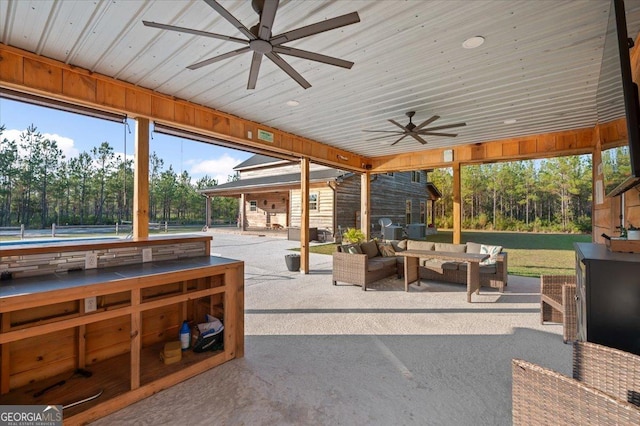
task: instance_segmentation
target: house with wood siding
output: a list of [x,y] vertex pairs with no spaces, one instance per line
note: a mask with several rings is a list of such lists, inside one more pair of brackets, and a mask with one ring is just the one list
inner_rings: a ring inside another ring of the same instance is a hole
[[[239,175],[239,180],[214,186],[200,191],[209,201],[214,197],[235,197],[240,199],[238,219],[238,224],[243,230],[293,228],[299,228],[301,221],[300,163],[259,155],[255,155],[233,168]],[[403,227],[409,224],[424,224],[426,228],[433,229],[435,225],[433,215],[435,203],[442,196],[437,188],[429,182],[427,169],[418,171],[386,173],[371,176],[371,221],[374,234],[381,232],[380,219],[386,218]],[[309,193],[309,226],[329,236],[339,236],[341,230],[351,227],[360,227],[361,197],[360,193],[361,177],[357,174],[316,164],[310,166]]]

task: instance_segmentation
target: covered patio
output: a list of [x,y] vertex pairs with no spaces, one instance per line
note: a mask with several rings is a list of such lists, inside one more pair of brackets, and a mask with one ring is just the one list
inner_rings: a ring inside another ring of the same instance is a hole
[[[562,343],[562,326],[558,324],[540,324],[539,279],[510,276],[506,293],[484,288],[471,305],[464,302],[464,287],[445,283],[423,284],[406,293],[401,280],[394,277],[376,283],[365,293],[355,286],[331,284],[331,256],[311,254],[309,275],[286,271],[284,257],[297,243],[281,238],[215,233],[211,252],[245,261],[245,318],[246,346],[244,358],[220,366],[97,421],[96,425],[126,424],[138,419],[153,424],[184,424],[197,425],[228,424],[327,425],[418,424],[511,425],[511,358],[522,358],[570,376],[572,346]],[[261,248],[248,253],[248,245]]]
[[[236,276],[238,301],[232,300],[230,312],[243,315],[229,337],[237,338],[239,352],[215,355],[229,362],[167,389],[159,382],[141,391],[138,373],[127,389],[137,399],[164,390],[102,419],[97,424],[129,423],[135,420],[172,424],[328,424],[509,424],[511,420],[510,359],[519,357],[564,373],[570,372],[571,346],[562,344],[561,326],[539,324],[539,281],[513,277],[505,294],[482,292],[474,305],[464,303],[461,287],[435,284],[409,292],[395,291],[395,281],[384,282],[378,291],[363,292],[353,286],[332,287],[330,259],[309,253],[309,205],[310,165],[314,162],[361,175],[360,223],[365,236],[370,236],[371,175],[448,167],[453,171],[453,244],[461,241],[461,171],[466,165],[583,154],[591,155],[593,170],[593,240],[602,243],[601,233],[614,234],[621,213],[628,221],[640,222],[640,201],[635,193],[606,199],[595,184],[602,179],[601,150],[627,144],[627,129],[622,105],[605,122],[597,116],[598,80],[610,78],[602,61],[611,1],[391,1],[253,2],[266,16],[257,17],[249,1],[30,2],[12,0],[0,2],[0,96],[107,119],[136,121],[133,243],[148,238],[149,138],[153,131],[299,162],[302,206],[300,249],[302,274],[286,273],[282,257],[291,244],[258,236],[251,240],[214,239],[210,254],[243,260],[246,300],[240,272]],[[640,13],[637,2],[627,1],[628,35],[637,41]],[[131,347],[141,349],[140,312],[123,315],[131,324]],[[640,47],[631,50],[631,67],[636,80],[640,69]],[[336,55],[343,66],[352,59],[353,70],[326,68]],[[366,132],[394,133],[394,138],[380,141]],[[292,54],[287,67],[278,59],[277,50]],[[232,53],[227,42],[239,41],[249,45]],[[320,26],[327,30],[324,35],[299,41],[301,34],[315,35]],[[139,355],[131,350],[131,366],[141,366]],[[198,290],[203,294],[219,293],[213,280],[210,288]],[[9,366],[6,344],[2,354],[3,368]],[[290,40],[297,42],[285,49],[278,45]],[[246,354],[242,347],[242,331],[246,331]],[[5,375],[2,389],[9,392],[9,380]],[[258,73],[262,53],[269,56]],[[190,295],[173,296],[182,304]],[[139,291],[128,303],[140,302]],[[258,20],[257,34],[248,29]],[[424,127],[432,134],[415,133]],[[186,302],[180,312],[187,318]]]

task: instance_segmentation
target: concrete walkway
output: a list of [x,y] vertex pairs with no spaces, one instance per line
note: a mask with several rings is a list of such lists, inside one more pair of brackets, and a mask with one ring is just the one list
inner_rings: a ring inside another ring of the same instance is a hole
[[96,425],[423,425],[511,425],[511,358],[521,358],[570,375],[572,346],[562,344],[562,325],[539,325],[539,279],[511,276],[504,295],[484,287],[471,304],[466,303],[465,287],[460,285],[431,283],[412,287],[409,293],[402,291],[402,281],[391,278],[365,293],[360,287],[332,284],[330,256],[311,254],[311,273],[307,275],[288,271],[283,257],[300,243],[280,238],[225,234],[214,234],[212,253],[245,261],[245,357],[227,363],[97,421]]

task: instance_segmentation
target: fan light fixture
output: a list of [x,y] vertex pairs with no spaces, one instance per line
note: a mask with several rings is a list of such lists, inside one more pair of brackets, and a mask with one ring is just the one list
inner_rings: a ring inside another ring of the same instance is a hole
[[187,66],[191,71],[250,51],[252,55],[247,90],[255,88],[263,56],[267,58],[305,89],[311,87],[310,83],[306,80],[287,62],[279,55],[287,55],[349,69],[355,64],[342,59],[283,45],[293,41],[360,22],[359,14],[355,12],[322,21],[279,34],[273,36],[272,29],[279,5],[279,0],[251,0],[252,6],[259,16],[259,22],[249,29],[215,0],[202,0],[242,34],[244,38],[235,37],[189,28],[147,21],[141,21],[145,26],[201,36],[237,43],[244,46],[226,53],[208,58]]
[[476,48],[480,46],[484,43],[485,39],[484,37],[480,36],[475,36],[467,39],[462,43],[463,48],[468,49],[472,49]]
[[426,127],[441,117],[437,115],[435,115],[428,119],[417,125],[412,122],[412,119],[415,114],[415,111],[410,111],[405,114],[409,119],[409,123],[404,126],[394,120],[390,119],[388,121],[402,130],[363,130],[363,132],[380,133],[385,133],[385,135],[366,140],[369,141],[384,139],[390,137],[400,138],[391,144],[392,146],[399,142],[403,139],[408,136],[412,137],[423,145],[427,144],[427,141],[422,137],[425,136],[456,137],[458,134],[437,132],[435,130],[439,130],[457,127],[466,126],[466,123],[458,123],[432,127]]

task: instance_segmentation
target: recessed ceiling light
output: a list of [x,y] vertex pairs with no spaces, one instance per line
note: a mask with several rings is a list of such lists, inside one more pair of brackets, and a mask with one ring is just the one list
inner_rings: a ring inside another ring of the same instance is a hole
[[518,121],[515,119],[506,119],[508,120],[504,120],[504,124],[514,124]]
[[480,36],[476,36],[466,39],[462,44],[463,48],[467,49],[471,49],[476,48],[482,45],[485,41],[484,37]]
[[285,103],[289,106],[290,106],[294,107],[299,105],[299,102],[295,100],[290,100]]

